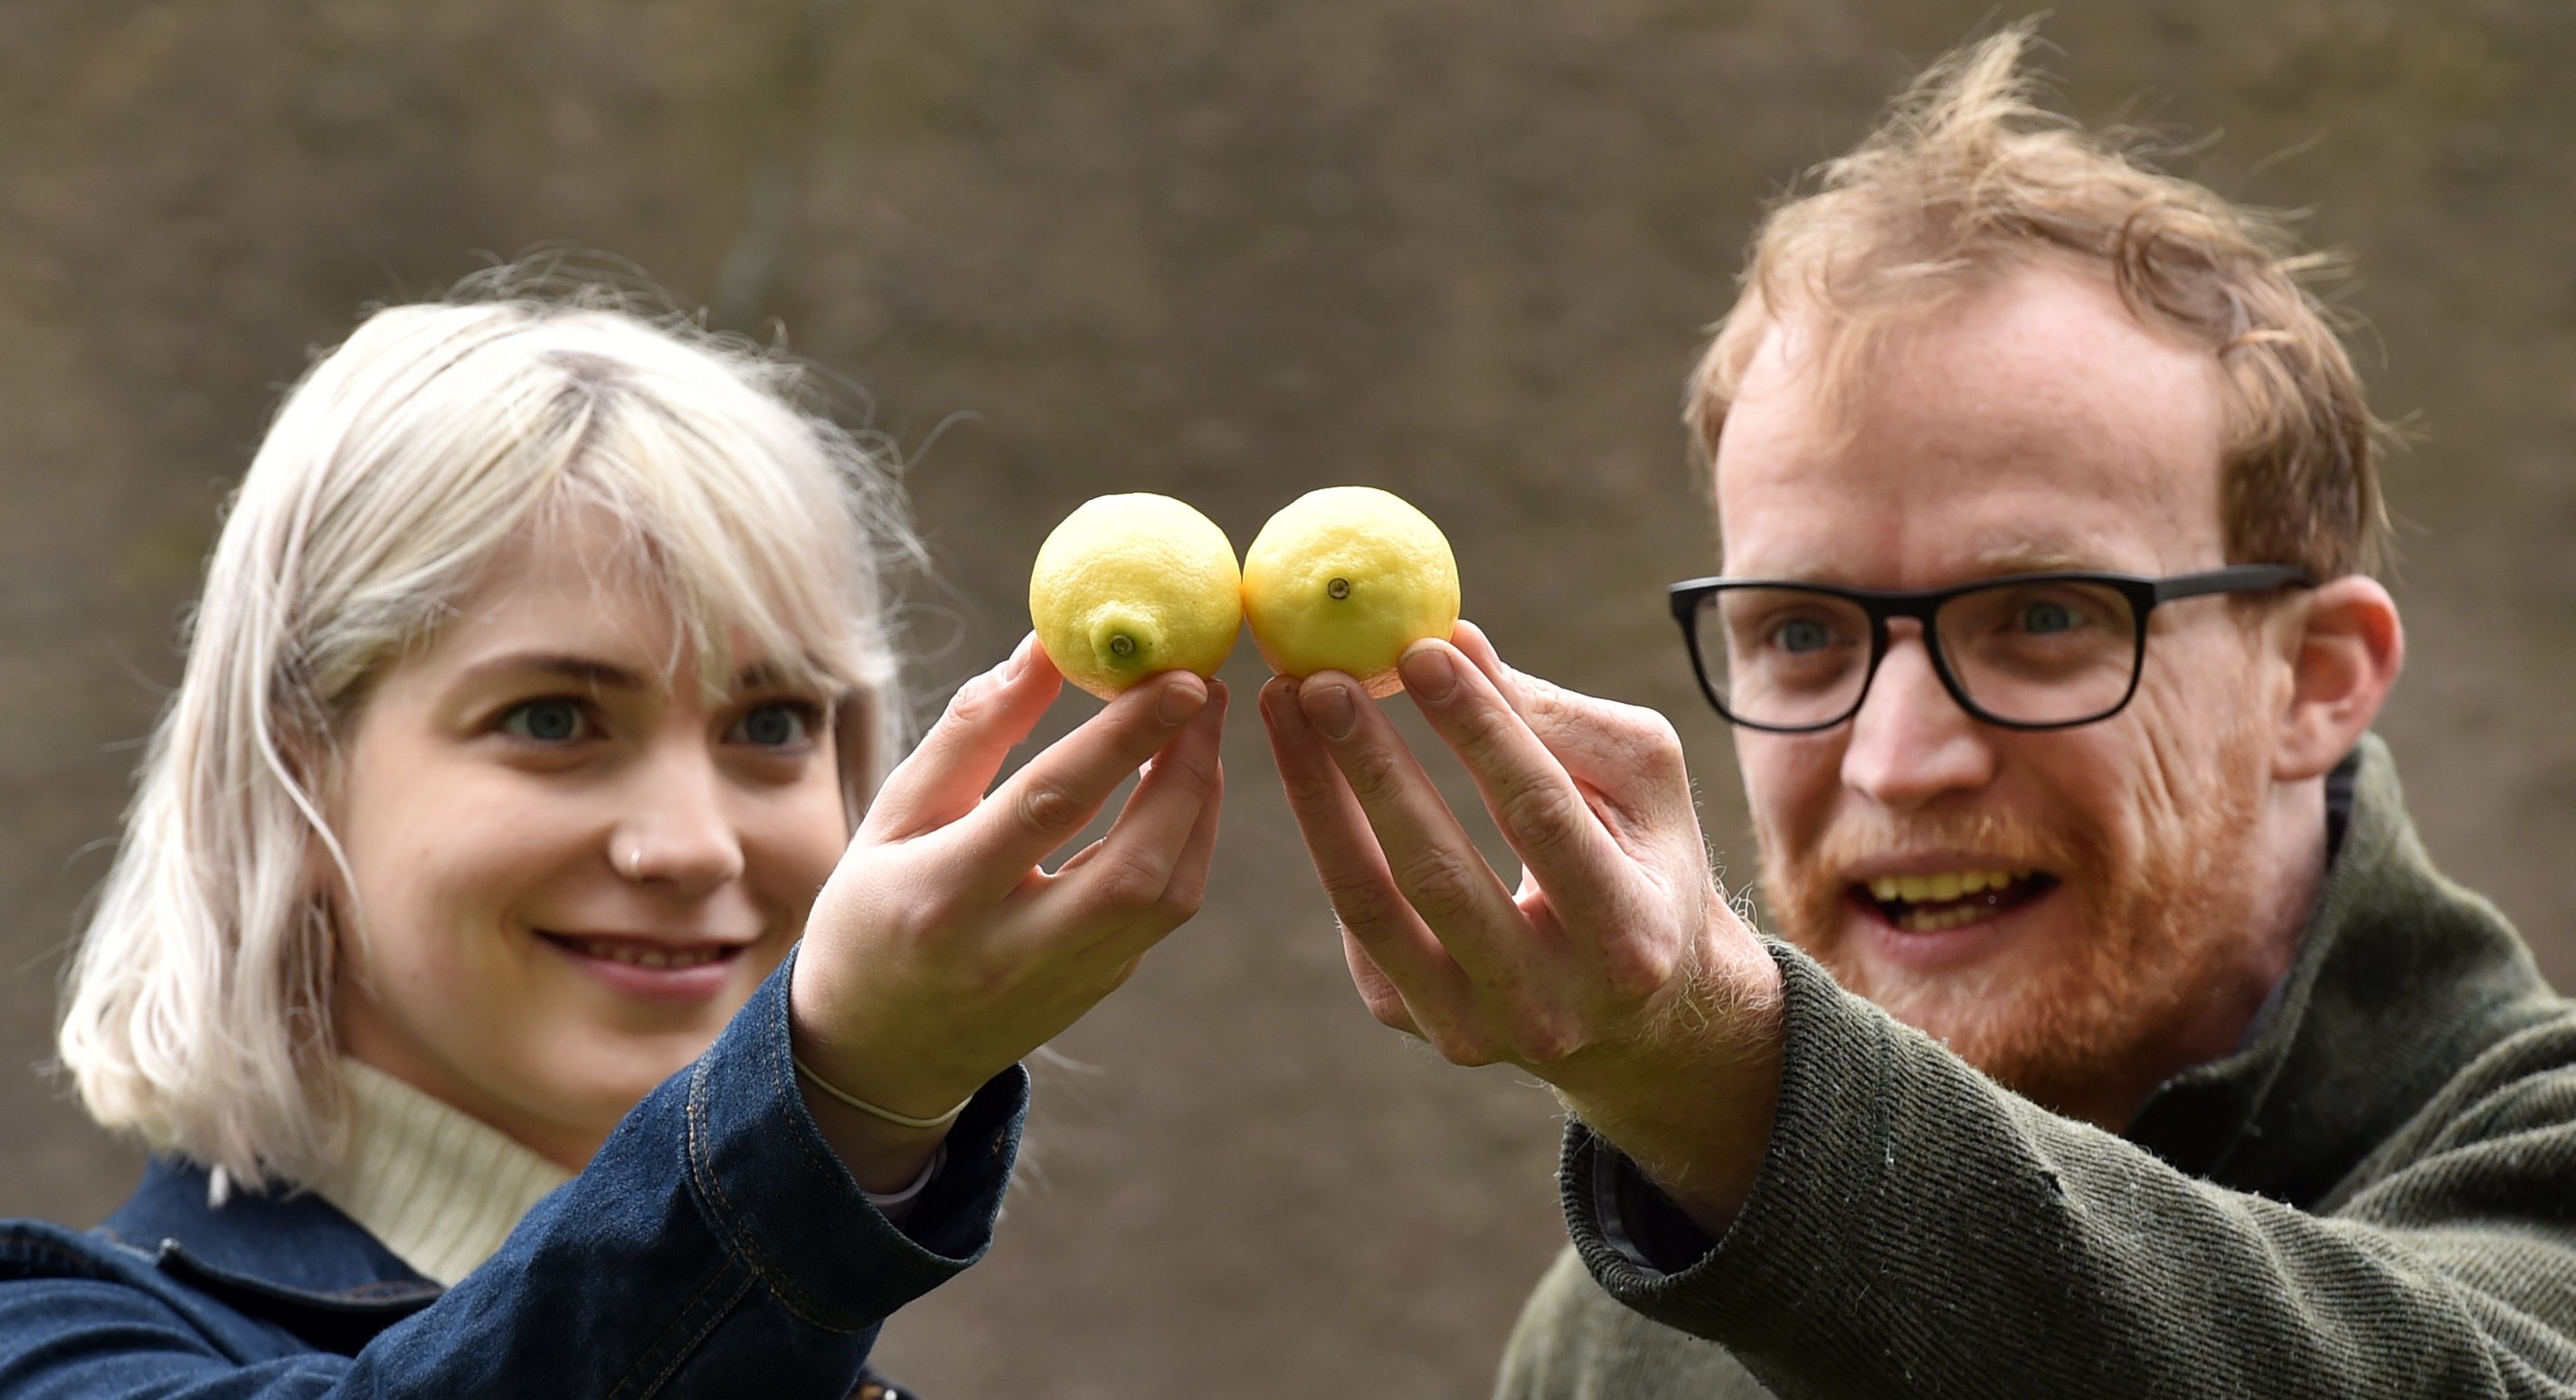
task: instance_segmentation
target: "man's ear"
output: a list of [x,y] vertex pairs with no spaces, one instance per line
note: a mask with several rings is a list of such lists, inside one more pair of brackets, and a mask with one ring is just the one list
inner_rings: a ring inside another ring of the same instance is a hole
[[2402,668],[2405,648],[2402,626],[2392,597],[2375,579],[2352,575],[2332,579],[2305,593],[2285,624],[2284,646],[2291,665],[2292,687],[2281,718],[2272,774],[2277,781],[2300,781],[2328,773],[2368,731]]

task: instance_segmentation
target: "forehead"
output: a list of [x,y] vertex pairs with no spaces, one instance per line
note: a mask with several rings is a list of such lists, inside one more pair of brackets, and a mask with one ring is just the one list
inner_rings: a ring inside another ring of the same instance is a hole
[[[602,507],[584,505],[541,513],[499,544],[455,603],[427,650],[413,659],[436,671],[463,671],[506,656],[543,655],[597,661],[671,688],[698,676],[702,661],[718,663],[712,674],[767,665],[773,660],[745,627],[721,628],[726,657],[699,656],[676,592],[648,546]],[[793,668],[800,658],[777,658]]]
[[1920,587],[2018,568],[2062,565],[2166,573],[2223,563],[2219,476],[2224,424],[2214,355],[2141,326],[2102,280],[2066,268],[2022,269],[1890,332],[1836,403],[1827,397],[1795,316],[1767,337],[1726,420],[1717,455],[1717,498],[1728,574],[1823,578],[1886,587]]

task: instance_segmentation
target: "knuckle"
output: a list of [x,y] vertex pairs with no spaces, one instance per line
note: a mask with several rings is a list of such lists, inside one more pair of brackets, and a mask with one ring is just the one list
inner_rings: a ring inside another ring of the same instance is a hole
[[1102,997],[1119,990],[1130,980],[1141,965],[1142,955],[1126,961],[1110,971],[1099,990]]
[[1361,937],[1390,925],[1397,915],[1396,902],[1380,882],[1364,875],[1345,875],[1325,881],[1325,889],[1328,899],[1346,931]]
[[1013,960],[990,956],[974,956],[956,959],[949,964],[948,979],[952,995],[969,1007],[987,1007],[1007,1001],[1016,990],[1020,969]]
[[1169,882],[1167,874],[1148,859],[1131,853],[1106,856],[1097,868],[1095,887],[1101,903],[1113,911],[1129,914],[1140,913],[1152,908],[1162,900]]
[[1168,883],[1160,896],[1151,907],[1152,912],[1176,925],[1196,916],[1204,902],[1205,886],[1203,881],[1186,878],[1176,878]]
[[1653,709],[1619,703],[1611,709],[1633,745],[1650,758],[1665,763],[1678,763],[1682,756],[1682,744],[1677,730],[1668,717]]
[[1456,1028],[1449,1028],[1427,1034],[1426,1038],[1436,1051],[1453,1064],[1465,1067],[1478,1067],[1495,1063],[1499,1057],[1488,1040],[1480,1035]]
[[983,722],[998,706],[1001,687],[989,676],[978,676],[967,681],[954,692],[947,707],[948,718],[956,722],[971,726]]
[[1073,796],[1055,782],[1037,782],[1030,785],[1021,793],[1015,806],[1015,817],[1022,829],[1032,837],[1062,839],[1071,836],[1081,825],[1082,808]]
[[1589,812],[1569,789],[1557,784],[1537,784],[1514,792],[1505,799],[1497,816],[1507,837],[1521,850],[1540,856],[1556,854],[1569,847]]
[[1403,999],[1390,988],[1381,986],[1362,990],[1362,995],[1365,1006],[1374,1020],[1386,1028],[1404,1032],[1414,1032],[1415,1026]]
[[1326,772],[1290,771],[1282,770],[1283,789],[1293,810],[1311,812],[1323,809],[1334,799],[1337,790],[1334,779]]
[[1399,787],[1399,768],[1393,755],[1382,748],[1367,747],[1341,758],[1348,787],[1366,805],[1392,795]]
[[1575,708],[1570,702],[1570,693],[1552,682],[1536,677],[1522,676],[1525,709],[1532,722],[1560,724],[1572,716]]
[[1674,950],[1663,943],[1625,939],[1614,941],[1603,950],[1603,976],[1611,991],[1623,999],[1640,1000],[1665,987],[1678,970],[1678,959]]
[[1535,1066],[1561,1062],[1583,1046],[1585,1038],[1571,1019],[1555,1007],[1525,1006],[1515,1012],[1512,1027],[1512,1040],[1522,1061]]
[[1461,717],[1456,732],[1456,743],[1461,754],[1471,762],[1491,761],[1504,753],[1513,730],[1513,719],[1507,710],[1493,706],[1478,706]]
[[1416,910],[1434,922],[1461,917],[1473,911],[1477,903],[1473,878],[1466,865],[1451,853],[1437,847],[1425,847],[1410,854],[1404,863],[1398,880]]

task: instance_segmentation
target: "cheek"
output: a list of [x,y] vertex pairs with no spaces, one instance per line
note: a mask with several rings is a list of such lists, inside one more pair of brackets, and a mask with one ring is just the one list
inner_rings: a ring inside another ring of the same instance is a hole
[[1787,858],[1813,847],[1815,836],[1829,818],[1839,790],[1844,728],[1813,736],[1783,735],[1739,729],[1736,741],[1737,755],[1756,832],[1763,848]]
[[457,773],[446,783],[423,783],[353,811],[344,833],[357,905],[376,962],[390,971],[470,968],[489,964],[507,952],[506,926],[511,918],[589,854],[588,827],[575,812],[511,785]]
[[786,925],[790,936],[801,930],[805,914],[844,852],[848,839],[848,821],[836,783],[801,784],[795,789],[762,797],[744,818],[745,870],[755,898],[770,916]]

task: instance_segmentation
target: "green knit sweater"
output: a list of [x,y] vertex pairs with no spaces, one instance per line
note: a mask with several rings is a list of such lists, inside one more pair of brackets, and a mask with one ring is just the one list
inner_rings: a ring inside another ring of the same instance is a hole
[[2576,1397],[2576,1006],[2550,992],[2513,929],[2492,906],[2437,874],[2411,828],[2385,747],[2363,743],[2349,821],[2290,973],[2240,1052],[2167,1081],[2121,1137],[2042,1111],[1848,992],[1800,954],[1775,946],[1787,985],[1787,1042],[1777,1124],[1753,1196],[1713,1248],[1611,1148],[1578,1125],[1569,1132],[1560,1177],[1573,1245],[1526,1306],[1496,1391],[1502,1397],[2174,1397]]

